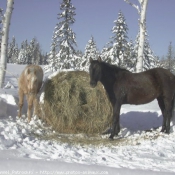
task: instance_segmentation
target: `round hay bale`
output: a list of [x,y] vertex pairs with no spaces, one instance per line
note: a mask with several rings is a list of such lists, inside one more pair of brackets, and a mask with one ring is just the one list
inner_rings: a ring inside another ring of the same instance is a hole
[[85,133],[90,134],[101,133],[111,124],[112,108],[105,91],[101,83],[98,83],[97,88],[91,88],[89,84],[89,73],[82,71],[72,71],[70,72],[62,72],[58,74],[46,83],[45,88],[44,107],[43,107],[45,115],[45,119],[53,128],[55,130],[62,133]]

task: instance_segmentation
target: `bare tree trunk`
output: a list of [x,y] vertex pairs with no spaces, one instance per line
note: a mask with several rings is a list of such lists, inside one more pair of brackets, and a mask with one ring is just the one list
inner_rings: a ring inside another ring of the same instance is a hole
[[2,36],[1,50],[0,65],[0,88],[4,87],[3,86],[4,81],[5,77],[5,73],[7,61],[7,55],[8,41],[9,29],[11,17],[12,12],[13,8],[14,0],[7,0],[7,6],[3,21]]
[[138,54],[138,58],[136,68],[136,72],[141,72],[143,69],[143,61],[144,45],[145,40],[146,24],[146,12],[148,0],[142,0],[141,3],[140,21],[139,25],[140,29],[140,37],[139,41]]
[[0,55],[1,53],[1,43],[2,39],[1,41],[2,36],[1,38],[2,32],[1,27],[2,23],[3,13],[3,9],[0,8]]
[[130,0],[123,0],[132,6],[137,9],[138,13],[140,16],[139,26],[140,30],[140,36],[139,40],[138,55],[136,68],[136,72],[141,72],[143,69],[143,60],[144,44],[145,40],[146,24],[146,12],[148,1],[149,0],[138,0],[138,1],[140,4],[140,8],[136,5],[130,2],[128,1]]

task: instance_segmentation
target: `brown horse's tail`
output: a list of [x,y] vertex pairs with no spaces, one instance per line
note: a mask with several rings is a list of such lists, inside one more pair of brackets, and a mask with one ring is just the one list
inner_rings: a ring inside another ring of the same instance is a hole
[[173,103],[173,107],[171,121],[171,130],[174,131],[175,131],[175,96],[174,94]]
[[175,96],[174,94],[173,101],[173,107],[172,114],[172,118],[174,118],[175,114]]

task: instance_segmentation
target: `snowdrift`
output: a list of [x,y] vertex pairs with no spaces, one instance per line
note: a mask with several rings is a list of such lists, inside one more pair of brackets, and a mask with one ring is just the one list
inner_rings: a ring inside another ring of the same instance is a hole
[[[25,115],[26,113],[27,105],[24,106],[23,115],[20,119],[17,117],[18,103],[18,93],[17,80],[11,75],[7,74],[5,80],[8,85],[7,89],[0,89],[0,157],[0,174],[10,174],[14,173],[23,174],[50,174],[58,173],[63,174],[99,174],[122,175],[164,175],[162,174],[173,175],[175,172],[175,127],[173,122],[171,126],[171,133],[168,135],[160,132],[162,116],[156,100],[148,104],[136,106],[132,105],[123,105],[121,109],[121,122],[122,128],[119,136],[115,138],[113,142],[109,142],[108,137],[109,136],[99,137],[102,143],[97,145],[93,144],[93,140],[90,144],[78,143],[74,145],[71,141],[76,137],[88,139],[85,135],[79,134],[61,134],[68,138],[69,142],[62,142],[60,136],[49,127],[47,127],[37,116],[32,117],[32,120],[29,124]],[[25,66],[8,64],[7,68],[8,71],[13,70],[18,78],[18,76]],[[56,135],[58,139],[43,139],[43,135]],[[146,132],[145,130],[150,130],[150,132]],[[46,78],[48,75],[44,74]],[[92,138],[96,140],[98,138]]]

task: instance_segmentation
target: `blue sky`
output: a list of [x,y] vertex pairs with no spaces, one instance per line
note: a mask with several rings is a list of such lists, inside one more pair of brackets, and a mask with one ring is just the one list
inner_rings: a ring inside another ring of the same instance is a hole
[[[89,39],[93,36],[96,43],[97,47],[100,51],[105,45],[109,41],[112,34],[111,30],[114,25],[114,20],[118,19],[118,14],[120,9],[124,15],[129,29],[128,34],[129,39],[135,40],[139,28],[138,25],[138,20],[139,16],[136,10],[122,0],[72,0],[72,4],[76,7],[76,14],[75,19],[76,21],[71,27],[76,34],[77,48],[83,51]],[[41,45],[43,52],[49,52],[50,48],[51,40],[56,23],[58,23],[57,14],[61,11],[59,6],[62,0],[15,0],[14,8],[11,21],[9,41],[13,37],[11,36],[15,36],[18,44],[20,45],[22,41],[26,40],[30,41],[35,36]],[[171,40],[174,48],[175,44],[175,0],[149,0],[148,4],[147,13],[147,28],[149,36],[149,42],[153,51],[154,51],[156,55],[161,56],[166,55],[168,50],[168,46]],[[5,10],[6,6],[6,0],[1,0],[0,7]],[[132,2],[137,3],[137,0],[129,0]]]

